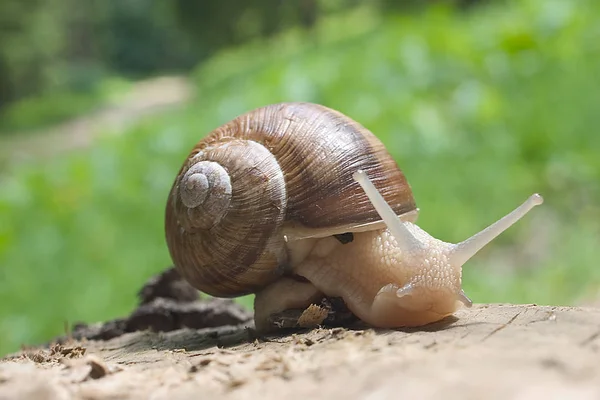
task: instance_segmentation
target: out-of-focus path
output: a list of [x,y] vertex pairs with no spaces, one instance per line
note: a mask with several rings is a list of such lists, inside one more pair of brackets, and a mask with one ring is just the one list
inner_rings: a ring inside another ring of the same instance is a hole
[[19,162],[46,157],[89,146],[97,136],[103,132],[108,132],[116,134],[124,132],[126,127],[146,116],[173,109],[186,103],[193,95],[192,86],[184,77],[160,77],[135,83],[130,91],[116,101],[93,112],[60,124],[23,135],[8,135],[9,138],[0,140],[0,164]]

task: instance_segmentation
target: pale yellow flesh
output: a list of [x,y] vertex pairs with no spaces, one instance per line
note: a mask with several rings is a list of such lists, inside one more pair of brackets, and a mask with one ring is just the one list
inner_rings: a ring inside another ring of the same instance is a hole
[[278,280],[255,295],[254,304],[255,313],[254,317],[256,330],[261,331],[267,331],[274,328],[268,320],[270,316],[282,311],[292,309],[305,309],[311,304],[319,301],[324,296],[311,282],[300,282],[291,278],[285,277]]
[[[439,251],[433,250],[432,255],[436,264],[432,269],[431,258],[423,257],[419,254],[401,254],[395,239],[388,229],[355,234],[353,242],[343,245],[338,243],[330,245],[335,247],[326,257],[311,256],[295,269],[297,273],[307,278],[321,291],[330,296],[339,296],[344,299],[349,309],[359,318],[369,324],[380,327],[418,326],[436,321],[455,311],[459,305],[458,296],[461,291],[460,285],[461,271],[453,268],[444,261],[445,244],[432,238],[428,249],[438,246]],[[412,283],[404,295],[400,296],[397,291]],[[325,239],[316,246],[325,246],[326,242],[336,239]],[[406,263],[409,259],[415,263]]]
[[[434,238],[413,223],[396,216],[362,170],[354,174],[355,180],[360,183],[388,228],[353,233],[354,239],[351,243],[343,244],[332,237],[307,239],[288,243],[293,272],[308,279],[310,283],[302,284],[297,290],[288,282],[277,282],[256,295],[256,326],[263,324],[265,316],[287,303],[300,307],[304,300],[309,301],[308,294],[314,297],[320,292],[330,297],[342,297],[349,309],[363,321],[375,326],[385,328],[419,326],[438,321],[451,314],[462,304],[470,306],[471,302],[461,288],[462,266],[483,247],[542,202],[542,197],[537,194],[530,196],[528,200],[507,215],[472,237],[457,244],[447,243]],[[310,305],[304,301],[304,307]]]
[[[454,270],[447,264],[439,263],[437,268],[433,268],[424,261],[415,268],[404,263],[395,239],[386,228],[378,231],[355,233],[352,243],[342,244],[334,238],[323,238],[315,244],[310,255],[294,268],[294,272],[308,279],[314,286],[314,290],[309,289],[310,284],[293,282],[287,279],[275,283],[256,296],[255,307],[255,319],[258,330],[266,325],[264,320],[270,314],[290,308],[305,308],[311,303],[308,298],[322,292],[331,297],[342,297],[347,306],[358,318],[371,325],[381,327],[417,326],[436,321],[455,311],[460,304],[457,300],[457,296],[460,291],[460,270]],[[411,291],[405,296],[398,296],[397,291],[409,282],[414,282]],[[443,242],[431,238],[432,244],[444,246]],[[439,260],[445,259],[440,252]],[[412,256],[405,254],[405,259]]]

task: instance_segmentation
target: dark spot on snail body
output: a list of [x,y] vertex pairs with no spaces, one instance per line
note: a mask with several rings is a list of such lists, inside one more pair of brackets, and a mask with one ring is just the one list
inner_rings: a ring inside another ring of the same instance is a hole
[[348,233],[334,235],[335,238],[343,244],[346,244],[351,242],[354,240],[354,236],[352,232],[346,232]]
[[306,283],[310,282],[308,279],[301,275],[296,274],[293,274],[289,275],[290,278],[298,282],[306,282]]

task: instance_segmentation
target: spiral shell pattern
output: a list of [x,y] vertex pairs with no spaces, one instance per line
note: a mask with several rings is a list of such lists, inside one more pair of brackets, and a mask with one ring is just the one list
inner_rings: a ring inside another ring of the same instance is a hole
[[352,179],[352,173],[358,169],[365,170],[391,207],[400,215],[416,209],[411,190],[403,174],[382,144],[370,131],[341,113],[323,106],[309,103],[280,103],[256,109],[240,116],[216,129],[196,144],[176,177],[167,202],[165,222],[167,244],[176,269],[196,288],[214,296],[233,297],[255,292],[284,274],[291,266],[284,235],[296,229],[342,233],[354,226],[381,220],[360,186]]

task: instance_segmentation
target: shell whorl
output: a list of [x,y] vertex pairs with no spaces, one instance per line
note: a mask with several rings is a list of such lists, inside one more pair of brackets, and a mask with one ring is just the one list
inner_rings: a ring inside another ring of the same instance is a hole
[[215,162],[211,161],[201,161],[192,165],[186,172],[182,178],[179,187],[179,195],[183,204],[187,209],[188,218],[181,221],[186,225],[189,230],[196,228],[209,229],[221,220],[226,213],[230,204],[232,191],[231,180],[227,172],[222,166]]
[[287,200],[286,187],[282,171],[275,157],[262,145],[254,141],[231,138],[209,146],[189,158],[172,189],[167,215],[167,241],[176,266],[180,267],[180,273],[197,288],[210,294],[223,297],[253,292],[262,282],[279,277],[272,264],[285,263],[283,237],[277,233],[284,219]]
[[246,113],[217,128],[197,143],[184,163],[172,187],[166,208],[165,225],[167,244],[174,264],[182,276],[196,288],[213,296],[232,297],[252,293],[278,278],[291,267],[284,235],[302,237],[306,232],[337,233],[352,232],[354,227],[377,222],[381,219],[362,189],[351,176],[358,168],[367,172],[377,189],[398,215],[414,212],[416,208],[411,189],[403,174],[383,145],[370,131],[343,114],[323,106],[309,103],[280,103],[259,108]]

